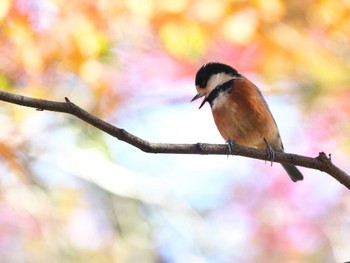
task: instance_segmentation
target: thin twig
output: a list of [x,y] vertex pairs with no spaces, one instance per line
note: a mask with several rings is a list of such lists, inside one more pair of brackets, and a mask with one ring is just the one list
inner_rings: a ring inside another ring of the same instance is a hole
[[[237,144],[233,144],[231,153],[226,144],[208,144],[204,143],[188,144],[156,143],[149,142],[130,133],[123,129],[114,126],[96,117],[73,103],[67,97],[64,102],[58,102],[22,96],[2,91],[0,91],[0,100],[15,104],[34,108],[41,111],[45,110],[65,113],[73,115],[99,129],[120,140],[132,145],[147,153],[196,154],[205,154],[226,155],[230,154],[263,160],[267,160],[267,155],[266,151],[242,146]],[[319,170],[327,173],[333,177],[350,190],[350,176],[333,164],[330,158],[324,152],[320,152],[318,156],[314,158],[310,157],[287,153],[277,152],[276,151],[274,161],[280,163],[287,163],[295,165]]]

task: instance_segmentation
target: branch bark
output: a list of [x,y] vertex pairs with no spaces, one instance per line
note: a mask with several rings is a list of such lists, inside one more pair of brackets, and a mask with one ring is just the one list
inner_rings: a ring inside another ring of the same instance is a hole
[[[147,153],[180,154],[204,154],[227,155],[232,154],[262,160],[267,160],[267,155],[266,151],[256,149],[242,146],[237,144],[233,144],[233,152],[229,152],[227,145],[223,144],[208,144],[204,143],[188,144],[156,143],[149,142],[130,133],[123,129],[114,126],[96,117],[73,103],[67,97],[64,102],[58,102],[28,97],[7,92],[0,91],[0,100],[19,105],[34,108],[41,111],[45,110],[65,113],[73,115],[82,120],[118,139],[134,146]],[[350,176],[332,163],[331,157],[322,152],[315,158],[288,153],[276,152],[274,162],[282,163],[286,163],[318,170],[325,172],[337,180],[350,190]]]

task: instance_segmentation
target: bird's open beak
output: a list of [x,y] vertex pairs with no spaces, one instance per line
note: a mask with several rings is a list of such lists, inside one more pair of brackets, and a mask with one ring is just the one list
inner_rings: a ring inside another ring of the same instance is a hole
[[[204,96],[204,94],[201,94],[199,93],[194,97],[193,98],[191,101],[192,103],[195,99],[196,100]],[[207,100],[206,96],[200,105],[199,108],[199,109],[204,105]]]

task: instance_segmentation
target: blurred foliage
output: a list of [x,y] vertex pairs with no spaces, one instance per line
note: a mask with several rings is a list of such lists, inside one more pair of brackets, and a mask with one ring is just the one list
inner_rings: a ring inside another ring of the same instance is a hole
[[[61,100],[66,96],[87,110],[108,121],[117,122],[136,98],[140,110],[147,102],[147,94],[154,96],[149,105],[162,104],[175,100],[188,101],[187,92],[180,88],[176,95],[168,87],[183,80],[193,81],[194,74],[201,64],[212,60],[225,62],[268,86],[264,91],[295,96],[301,103],[304,125],[295,129],[304,129],[307,141],[336,146],[338,150],[349,154],[350,82],[350,1],[316,0],[298,1],[260,0],[248,1],[236,0],[125,0],[121,1],[101,0],[0,0],[0,89],[39,98]],[[328,225],[325,234],[319,225],[302,222],[303,217],[317,220],[332,213],[331,221],[341,225],[349,208],[346,202],[313,203],[308,197],[309,189],[298,190],[310,207],[326,206],[325,210],[315,212],[318,217],[300,212],[291,189],[278,180],[265,188],[250,185],[250,192],[266,194],[266,202],[253,198],[242,185],[231,186],[236,195],[221,208],[197,212],[186,206],[181,206],[183,200],[164,199],[159,201],[155,192],[139,196],[130,193],[132,188],[142,177],[127,185],[122,184],[121,178],[131,176],[113,166],[120,181],[98,182],[107,172],[106,168],[113,160],[111,146],[104,135],[79,121],[53,113],[44,114],[0,102],[0,121],[2,129],[0,136],[0,262],[233,262],[222,255],[229,255],[240,262],[254,262],[268,257],[270,262],[329,262],[330,246],[342,238],[342,234]],[[104,158],[95,173],[98,178],[82,176],[80,170],[71,170],[75,163],[90,170],[90,165],[96,161],[95,156],[89,163],[82,157],[69,165],[65,161],[71,161],[72,145],[77,145],[88,153],[92,149],[103,154]],[[192,257],[178,254],[175,249],[185,244],[166,244],[172,236],[170,229],[164,230],[164,220],[177,230],[179,222],[185,222],[187,229],[196,226],[194,236],[199,236],[198,240],[189,236],[191,231],[182,234],[194,251]],[[241,249],[233,252],[227,243],[219,245],[201,237],[200,231],[208,218],[218,226],[223,223],[224,228],[216,231]],[[233,221],[244,230],[245,238],[229,231],[229,226]],[[321,148],[311,142],[304,151],[313,153]],[[281,215],[276,207],[287,206],[284,201],[292,207],[284,207],[289,214]],[[107,188],[119,183],[123,186],[117,190]],[[242,249],[241,244],[250,244],[251,250]],[[305,248],[303,237],[311,242]],[[296,235],[297,228],[305,235]],[[178,218],[178,209],[184,218]]]

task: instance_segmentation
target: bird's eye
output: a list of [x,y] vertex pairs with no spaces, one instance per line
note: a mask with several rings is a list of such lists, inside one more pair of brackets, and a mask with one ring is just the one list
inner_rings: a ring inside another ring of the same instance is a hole
[[207,84],[207,82],[202,82],[200,85],[201,88],[205,88]]

